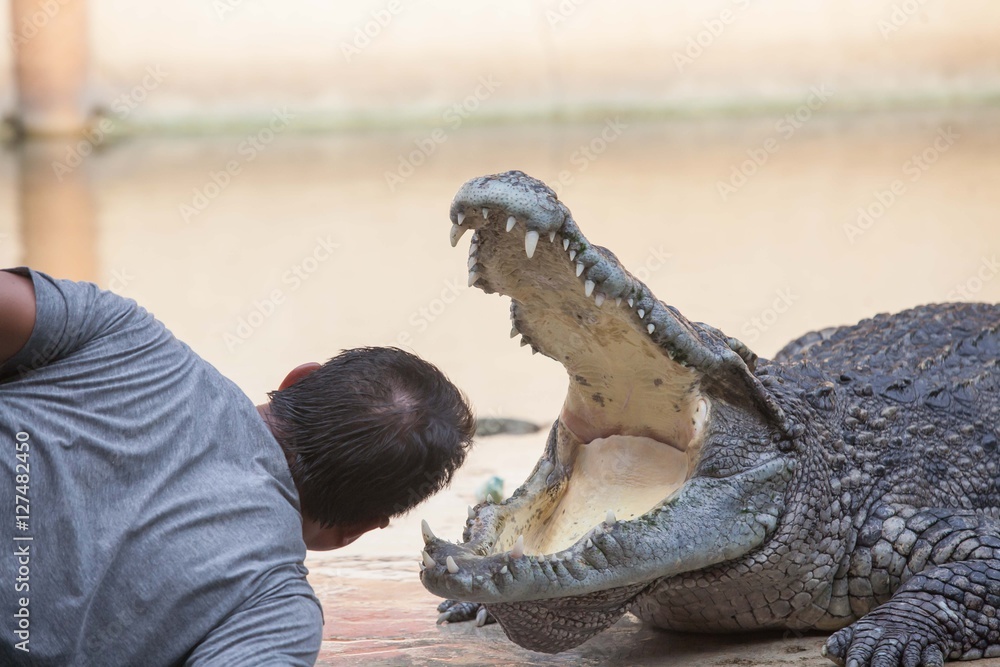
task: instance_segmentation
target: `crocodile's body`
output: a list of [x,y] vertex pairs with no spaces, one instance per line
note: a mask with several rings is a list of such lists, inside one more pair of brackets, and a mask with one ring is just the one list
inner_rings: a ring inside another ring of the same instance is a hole
[[[472,280],[483,289],[511,295],[514,326],[534,348],[566,365],[570,378],[569,396],[537,469],[521,489],[502,505],[482,505],[469,520],[463,544],[453,545],[428,535],[423,583],[442,596],[485,604],[513,640],[535,650],[556,651],[574,646],[617,620],[627,609],[659,627],[702,632],[770,628],[839,630],[825,645],[832,659],[860,665],[935,665],[942,660],[1000,655],[1000,449],[996,432],[1000,421],[1000,307],[980,304],[930,305],[803,337],[766,362],[712,327],[689,322],[626,272],[611,253],[588,243],[566,209],[544,185],[518,172],[469,181],[452,204],[453,238],[473,226]],[[603,520],[596,503],[613,510]]]

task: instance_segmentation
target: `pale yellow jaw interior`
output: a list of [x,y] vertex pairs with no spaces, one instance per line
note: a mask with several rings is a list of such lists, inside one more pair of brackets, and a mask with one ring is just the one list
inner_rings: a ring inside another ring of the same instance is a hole
[[580,445],[566,489],[553,510],[545,520],[535,523],[525,535],[525,550],[529,553],[548,554],[568,549],[592,529],[606,519],[608,510],[612,510],[618,520],[628,520],[644,514],[669,496],[684,483],[688,470],[688,454],[650,438],[629,436],[611,436]]

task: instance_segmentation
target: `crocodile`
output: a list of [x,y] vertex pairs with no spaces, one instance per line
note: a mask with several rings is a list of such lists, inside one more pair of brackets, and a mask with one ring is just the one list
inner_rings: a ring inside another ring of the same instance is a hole
[[576,647],[630,612],[656,627],[677,631],[736,632],[774,628],[831,633],[821,652],[839,665],[913,666],[1000,655],[1000,450],[997,431],[1000,414],[1000,305],[963,303],[929,305],[806,334],[767,360],[712,326],[690,321],[625,269],[611,251],[590,243],[553,189],[520,171],[471,179],[459,191],[450,208],[452,246],[471,230],[469,285],[511,298],[512,338],[565,366],[569,384],[564,406],[549,433],[542,456],[524,484],[506,501],[471,507],[461,543],[440,540],[424,522],[420,580],[430,592],[447,599],[445,617],[454,621],[495,618],[511,641],[534,651],[553,653]]

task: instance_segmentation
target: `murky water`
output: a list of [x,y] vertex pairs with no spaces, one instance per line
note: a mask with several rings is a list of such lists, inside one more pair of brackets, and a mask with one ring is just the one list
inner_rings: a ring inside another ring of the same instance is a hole
[[[798,128],[774,118],[655,122],[624,120],[560,126],[465,128],[434,142],[431,128],[353,135],[280,135],[259,150],[247,147],[244,137],[139,139],[103,146],[67,171],[67,146],[37,146],[0,151],[0,263],[27,262],[55,274],[94,280],[142,303],[257,401],[297,363],[328,358],[342,348],[370,344],[402,344],[441,366],[469,395],[481,413],[550,422],[563,400],[565,381],[561,367],[509,340],[508,302],[466,287],[466,243],[456,250],[447,244],[449,202],[457,189],[469,177],[516,168],[558,185],[560,193],[591,240],[610,248],[661,297],[693,319],[711,323],[767,356],[804,331],[937,300],[1000,300],[1000,110],[983,110],[818,117]],[[514,487],[535,462],[544,433],[484,441],[450,490],[410,517],[346,549],[310,559],[316,577],[412,578],[420,545],[417,523],[423,513],[443,536],[457,537],[475,485],[496,472]]]

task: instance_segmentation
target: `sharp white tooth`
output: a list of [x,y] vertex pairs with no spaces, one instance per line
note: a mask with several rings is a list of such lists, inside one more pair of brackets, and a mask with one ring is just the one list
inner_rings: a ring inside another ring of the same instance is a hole
[[570,242],[571,241],[567,238],[563,240],[563,243],[564,251],[568,251]]
[[606,514],[605,523],[610,526],[615,524],[617,520],[614,511],[609,509]]
[[537,348],[533,347],[532,348],[532,355],[535,355],[539,353],[539,351]]
[[522,347],[525,346],[529,345],[530,343],[526,338],[522,337],[520,344]]
[[450,619],[451,615],[451,611],[447,611],[440,614],[437,620],[437,625],[447,624]]
[[481,607],[477,613],[476,620],[476,627],[482,627],[486,625],[487,618],[488,612],[486,607]]
[[478,262],[477,261],[478,257],[470,257],[468,262],[468,266],[469,270],[471,270],[475,267]]
[[437,565],[436,561],[424,550],[422,552],[422,558],[424,566],[428,568],[432,568]]
[[544,564],[545,560],[545,556],[543,555],[537,555],[535,559],[537,563],[542,564]]
[[459,572],[459,568],[452,556],[448,556],[446,560],[446,565],[448,572],[452,574],[456,574]]
[[629,297],[627,301],[628,304],[630,308],[633,308],[634,306],[634,299],[631,297]]
[[475,511],[472,506],[468,506],[468,518],[470,519],[474,519],[476,515]]
[[640,307],[637,312],[640,319],[643,319],[645,315],[645,310],[641,308]]
[[463,227],[459,224],[453,224],[450,235],[450,239],[452,247],[456,247],[458,243],[468,228]]
[[602,535],[604,531],[603,526],[599,524],[598,524],[593,530],[594,535]]
[[421,529],[424,541],[428,543],[436,539],[435,535],[433,533],[430,528],[428,523],[426,520],[422,520],[421,525]]
[[588,280],[585,283],[585,294],[588,298],[593,294],[596,284],[594,281]]
[[469,275],[468,286],[470,287],[474,286],[475,282],[479,279],[479,274],[475,272],[470,272]]
[[508,574],[509,570],[508,566],[505,565],[501,568],[500,573],[505,575]]
[[539,232],[535,231],[528,231],[525,236],[525,249],[528,259],[532,258],[535,252],[539,239]]
[[469,253],[471,257],[477,254],[478,248],[478,244],[474,242],[470,244],[470,249]]
[[653,334],[655,330],[655,325],[653,324],[649,324],[647,328],[647,330],[649,334]]
[[464,211],[460,211],[457,215],[457,224],[461,225],[466,217]]
[[585,543],[586,548],[593,548],[594,544],[593,545],[593,541],[591,538],[587,538],[587,539]]
[[575,260],[577,254],[576,250],[570,250],[569,253],[569,257],[571,261]]
[[524,554],[524,542],[523,535],[519,535],[513,546],[511,550],[511,558],[521,558]]
[[509,216],[507,220],[506,231],[509,232],[513,230],[516,224],[516,220],[514,216]]
[[585,266],[581,263],[577,263],[576,268],[576,273],[577,277],[581,276],[585,268]]
[[511,330],[510,334],[510,338],[514,338],[518,336],[519,335],[519,331],[514,326]]
[[556,231],[552,231],[549,235],[550,243],[554,243],[556,236]]
[[616,300],[616,305],[619,306],[621,305],[622,301],[622,297],[617,297]]
[[488,220],[489,214],[489,209],[484,207],[483,209],[482,207],[482,215],[484,219],[484,220]]
[[595,302],[597,307],[600,308],[604,303],[606,298],[603,293],[597,293],[595,296]]

